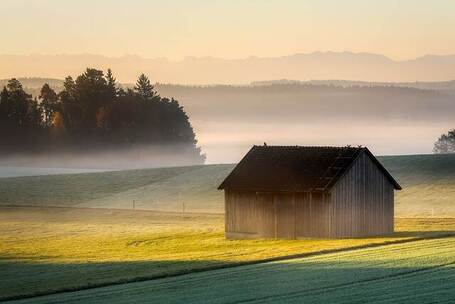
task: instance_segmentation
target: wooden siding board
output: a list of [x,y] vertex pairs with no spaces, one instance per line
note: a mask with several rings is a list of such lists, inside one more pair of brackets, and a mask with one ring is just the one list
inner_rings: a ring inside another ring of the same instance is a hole
[[383,234],[393,232],[394,187],[387,178],[365,153],[362,153],[351,168],[332,189],[330,201],[331,223],[333,230],[330,234],[333,237],[354,237]]
[[284,238],[291,239],[295,237],[295,232],[294,230],[295,226],[295,222],[294,218],[295,216],[293,202],[293,194],[281,194],[275,196],[276,201],[277,213],[276,212],[277,220],[277,233],[276,231],[277,238]]

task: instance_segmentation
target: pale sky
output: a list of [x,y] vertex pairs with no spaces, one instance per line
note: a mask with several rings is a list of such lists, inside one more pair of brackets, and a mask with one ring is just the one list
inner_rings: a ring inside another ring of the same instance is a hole
[[1,33],[0,54],[62,54],[90,53],[111,56],[121,56],[125,54],[135,54],[148,58],[164,57],[177,61],[186,56],[210,56],[226,58],[242,58],[250,56],[277,56],[318,51],[346,51],[379,53],[398,60],[410,59],[427,54],[455,54],[455,1],[451,0],[342,0],[255,0],[227,0],[223,1],[209,0],[154,1],[150,0],[0,0],[0,23]]

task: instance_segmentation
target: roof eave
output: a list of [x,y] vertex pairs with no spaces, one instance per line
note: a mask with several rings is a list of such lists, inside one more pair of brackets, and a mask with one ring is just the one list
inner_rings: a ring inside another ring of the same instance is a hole
[[402,190],[402,187],[381,163],[371,152],[368,148],[365,148],[365,150],[367,154],[376,164],[386,176],[392,184],[394,186],[395,190]]
[[223,190],[226,188],[226,184],[229,180],[232,175],[237,169],[246,159],[256,147],[256,145],[254,145],[244,156],[240,161],[233,169],[223,181],[217,188],[219,190]]
[[308,190],[298,189],[270,189],[250,188],[231,187],[219,188],[221,187],[217,188],[220,190],[233,191],[246,192],[267,193],[328,193],[330,189],[325,190],[325,191],[309,189]]

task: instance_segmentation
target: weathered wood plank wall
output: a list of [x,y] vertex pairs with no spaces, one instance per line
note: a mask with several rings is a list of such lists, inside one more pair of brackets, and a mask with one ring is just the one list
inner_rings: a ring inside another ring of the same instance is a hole
[[345,237],[354,237],[385,234],[393,232],[394,204],[394,187],[368,156],[363,152],[351,169],[338,182],[331,190],[330,209],[331,219],[329,236],[334,238]]
[[271,193],[225,190],[225,229],[227,238],[286,238],[290,239],[310,237],[323,238],[343,238],[385,234],[393,232],[394,202],[394,187],[366,154],[362,153],[352,167],[336,184],[329,193]]
[[324,196],[319,193],[314,194],[306,193],[263,193],[231,191],[225,190],[225,230],[227,238],[255,238],[255,237],[292,239],[310,237],[328,237],[329,209],[328,196]]

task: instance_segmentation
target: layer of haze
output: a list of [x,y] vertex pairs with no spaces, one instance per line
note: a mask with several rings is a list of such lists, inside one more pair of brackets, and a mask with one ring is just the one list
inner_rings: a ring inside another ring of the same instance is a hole
[[120,56],[124,54],[137,54],[147,58],[164,57],[174,60],[189,56],[211,56],[225,58],[242,58],[250,56],[276,56],[317,51],[345,51],[379,53],[397,60],[409,59],[428,54],[455,54],[455,36],[453,30],[455,26],[455,3],[451,0],[418,1],[404,0],[343,0],[283,0],[250,1],[234,0],[217,1],[201,0],[167,1],[133,0],[90,0],[68,1],[42,0],[1,0],[0,4],[2,36],[0,46],[0,54],[29,54],[92,53],[110,56]]
[[[207,157],[207,163],[237,163],[253,144],[259,145],[265,142],[269,145],[362,145],[367,146],[377,155],[431,153],[434,143],[440,135],[455,127],[455,82],[439,83],[421,83],[381,84],[347,82],[302,83],[268,83],[246,86],[221,85],[217,86],[189,86],[158,84],[155,88],[161,96],[174,96],[184,107],[197,134],[198,143]],[[0,166],[16,165],[26,167],[36,164],[42,167],[48,165],[53,167],[118,169],[191,164],[165,153],[158,153],[153,149],[148,150],[145,148],[134,151],[110,151],[109,156],[102,153],[93,153],[89,155],[78,155],[70,154],[57,157],[53,156],[48,160],[42,155],[34,156],[31,163],[29,158],[15,156],[6,160],[0,160]],[[44,79],[22,79],[25,86],[38,88],[29,92],[36,95]],[[58,81],[53,82],[58,91]]]

